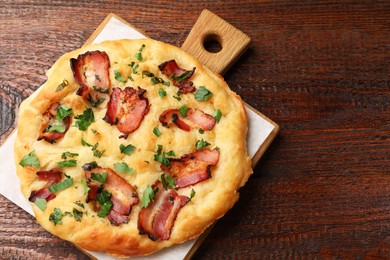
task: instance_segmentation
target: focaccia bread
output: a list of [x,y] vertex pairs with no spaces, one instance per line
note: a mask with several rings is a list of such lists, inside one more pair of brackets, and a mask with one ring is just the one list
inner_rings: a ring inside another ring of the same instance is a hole
[[37,220],[46,230],[87,250],[105,252],[118,256],[145,255],[198,236],[216,220],[224,215],[238,199],[238,189],[243,186],[252,172],[250,159],[247,154],[246,147],[247,117],[240,97],[232,92],[222,78],[201,65],[198,61],[177,47],[149,39],[109,41],[81,48],[62,56],[47,73],[47,82],[35,93],[20,105],[17,140],[15,144],[15,159],[22,192],[31,203]]

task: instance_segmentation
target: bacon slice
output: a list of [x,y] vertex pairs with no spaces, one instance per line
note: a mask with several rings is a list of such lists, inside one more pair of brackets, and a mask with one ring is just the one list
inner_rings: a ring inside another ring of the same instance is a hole
[[170,109],[165,111],[160,115],[159,120],[163,126],[168,128],[175,124],[181,129],[185,131],[189,131],[193,129],[212,130],[216,123],[216,119],[212,116],[203,112],[203,111],[196,109],[188,108],[186,117],[182,117],[178,109]]
[[156,182],[152,187],[153,189],[158,188],[158,191],[155,195],[154,199],[146,208],[142,208],[139,214],[138,223],[138,229],[141,234],[148,234],[149,238],[154,241],[158,239],[164,240],[168,240],[170,236],[175,220],[180,209],[189,201],[188,197],[182,195],[178,195],[176,191],[172,189],[165,190],[162,185],[160,181],[156,181]]
[[136,90],[130,87],[127,87],[123,90],[119,88],[114,88],[111,94],[110,101],[109,101],[105,117],[103,119],[108,123],[112,125],[117,125],[118,130],[124,134],[120,137],[126,138],[131,133],[135,131],[140,125],[143,119],[149,110],[149,104],[148,99],[143,96],[145,94],[146,90],[140,88]]
[[104,52],[96,50],[96,51],[87,52],[78,56],[76,60],[75,58],[70,59],[70,65],[73,72],[74,77],[80,86],[80,87],[77,93],[79,95],[90,102],[92,100],[95,102],[104,96],[104,93],[108,93],[108,91],[110,84],[109,73],[110,63],[108,55]]
[[[60,105],[59,103],[53,103],[42,115],[42,117],[43,121],[39,130],[40,134],[37,139],[38,141],[43,139],[48,142],[50,143],[54,143],[59,139],[63,137],[69,128],[70,126],[71,120],[70,116],[65,117],[60,123],[56,119],[57,110]],[[49,131],[50,126],[54,124],[60,124],[65,125],[65,132],[61,133],[54,131]]]
[[188,80],[192,77],[194,73],[196,68],[195,67],[191,70],[186,70],[179,67],[175,60],[170,60],[163,63],[158,66],[160,71],[166,76],[172,79],[173,81],[173,85],[174,85],[179,88],[180,93],[184,94],[188,93],[193,92],[195,91],[195,87],[193,86],[193,82]]
[[51,193],[49,189],[49,186],[59,182],[61,179],[61,172],[55,169],[48,171],[40,171],[36,173],[38,177],[38,180],[45,181],[47,182],[45,186],[39,190],[35,191],[32,191],[29,198],[29,201],[34,202],[37,198],[41,198],[46,200],[47,201],[48,201],[55,198],[55,194]]
[[164,165],[161,165],[161,169],[169,174],[174,177],[176,187],[180,188],[195,184],[205,180],[211,177],[211,167],[217,165],[219,158],[219,151],[216,149],[211,150],[206,148],[195,151],[197,152],[184,155],[178,159],[174,158],[169,158],[170,163],[168,167]]
[[[138,196],[135,188],[113,170],[109,168],[93,167],[95,168],[89,167],[83,167],[84,169],[85,175],[88,181],[88,186],[90,189],[88,193],[87,202],[95,200],[99,193],[100,183],[91,179],[91,173],[97,173],[102,174],[103,172],[107,173],[107,177],[106,181],[103,185],[100,192],[104,189],[111,193],[111,199],[113,206],[110,211],[108,215],[111,224],[115,225],[119,225],[124,223],[128,223],[128,217],[131,211],[132,206],[139,202]],[[94,205],[97,206],[98,202]]]

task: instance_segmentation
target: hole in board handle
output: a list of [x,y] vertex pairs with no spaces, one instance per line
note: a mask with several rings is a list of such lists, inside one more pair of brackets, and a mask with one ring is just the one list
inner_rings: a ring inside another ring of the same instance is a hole
[[222,46],[222,40],[220,36],[216,34],[208,34],[204,37],[203,44],[204,49],[210,53],[217,53],[221,51],[223,47]]

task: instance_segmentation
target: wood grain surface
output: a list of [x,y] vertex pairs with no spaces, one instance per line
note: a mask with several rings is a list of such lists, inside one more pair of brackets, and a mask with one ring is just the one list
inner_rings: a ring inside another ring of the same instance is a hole
[[[333,1],[180,1],[176,2],[154,1],[71,1],[65,0],[41,1],[2,1],[0,7],[0,144],[14,129],[18,105],[45,81],[45,72],[60,55],[81,46],[110,11],[116,13],[153,38],[181,46],[201,11],[206,7],[247,34],[252,40],[249,49],[225,75],[226,81],[245,101],[280,125],[280,133],[259,163],[248,183],[241,191],[240,201],[216,225],[195,255],[194,259],[248,258],[253,259],[316,258],[383,259],[390,258],[390,9],[390,1],[345,0]],[[87,259],[85,255],[73,246],[47,233],[26,213],[0,195],[0,259],[39,259],[52,258]]]

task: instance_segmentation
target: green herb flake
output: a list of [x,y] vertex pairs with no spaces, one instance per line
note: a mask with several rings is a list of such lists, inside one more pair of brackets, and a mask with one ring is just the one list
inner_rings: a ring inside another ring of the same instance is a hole
[[145,46],[143,43],[142,45],[139,49],[139,52],[135,54],[135,58],[140,61],[144,60],[143,59],[142,54],[141,54]]
[[200,134],[204,134],[204,130],[200,128],[198,131]]
[[203,86],[200,86],[196,91],[194,95],[195,99],[198,101],[204,101],[209,99],[213,94]]
[[45,211],[45,210],[47,207],[47,201],[45,199],[41,198],[36,198],[35,203],[37,207],[43,211]]
[[98,181],[102,183],[105,183],[107,179],[108,175],[106,172],[98,173],[93,173],[92,171],[91,175],[91,179]]
[[188,116],[187,115],[188,107],[186,106],[181,106],[180,108],[179,106],[179,111],[181,116],[184,117]]
[[143,76],[152,77],[154,77],[154,74],[148,71],[144,70],[143,69],[142,74]]
[[133,67],[132,72],[134,74],[138,74],[137,70],[139,66],[139,64],[135,64]]
[[112,201],[110,199],[111,195],[112,194],[105,190],[103,190],[97,197],[96,199],[99,203],[101,208],[97,215],[100,217],[105,217],[109,212],[113,205]]
[[93,86],[93,90],[99,92],[103,94],[109,94],[109,90],[107,89],[95,86]]
[[190,72],[191,71],[186,71],[180,75],[177,77],[176,76],[176,80],[180,83],[189,76]]
[[161,132],[157,127],[154,127],[153,132],[157,137],[161,136],[162,133]]
[[65,160],[66,159],[69,157],[74,158],[72,157],[76,157],[80,154],[76,153],[72,153],[67,151],[63,153],[62,152],[61,158]]
[[163,152],[162,151],[162,145],[158,145],[158,149],[155,155],[154,156],[154,161],[156,161],[168,167],[169,167],[170,163],[169,159],[165,156],[174,156],[174,152],[173,151],[167,152],[169,153]]
[[115,170],[119,172],[130,174],[134,174],[135,172],[135,170],[131,168],[126,164],[128,163],[123,162],[121,163],[115,163],[114,166]]
[[167,94],[167,93],[164,89],[160,88],[159,87],[158,93],[161,98],[166,96]]
[[130,144],[126,146],[122,144],[121,144],[119,148],[120,148],[121,153],[128,155],[131,155],[136,149],[136,147]]
[[146,208],[150,203],[152,201],[154,201],[154,198],[158,191],[158,190],[157,186],[154,190],[149,184],[146,189],[144,191],[141,201],[141,206],[142,208]]
[[23,167],[28,166],[33,166],[37,168],[40,168],[40,164],[38,159],[34,154],[35,150],[33,150],[27,155],[23,156],[19,164]]
[[86,179],[82,179],[81,182],[83,186],[84,190],[84,195],[88,193],[90,189],[87,184]]
[[65,160],[57,163],[58,166],[62,168],[67,167],[73,167],[77,166],[77,161],[73,159],[69,160]]
[[96,108],[102,103],[105,101],[105,98],[102,98],[102,97],[95,101],[89,93],[87,99],[92,107]]
[[176,97],[174,94],[173,97],[174,98],[179,101],[181,101],[181,99],[180,95],[181,95],[180,91],[178,91]]
[[81,143],[82,145],[87,147],[91,147],[94,145],[92,145],[87,142],[82,138]]
[[126,79],[122,77],[120,72],[118,70],[114,70],[115,79],[123,83],[126,83],[127,81]]
[[99,144],[100,143],[96,143],[92,148],[93,154],[95,157],[100,158],[102,158],[100,157],[104,154],[105,150],[98,150],[97,148]]
[[70,187],[73,183],[73,178],[69,178],[69,177],[63,181],[56,183],[50,186],[49,187],[50,192],[55,193],[59,192],[60,191],[64,190]]
[[54,225],[61,224],[62,224],[62,219],[63,215],[60,209],[58,208],[54,208],[53,214],[52,212],[49,217],[49,221],[50,221],[54,223]]
[[61,121],[62,121],[67,117],[73,114],[73,109],[70,107],[63,105],[59,107],[58,106],[56,116],[56,120],[60,122]]
[[92,109],[91,108],[87,108],[82,114],[75,116],[76,121],[75,124],[78,129],[82,131],[85,131],[91,123],[95,122],[94,113]]
[[52,132],[54,131],[60,133],[64,133],[66,130],[66,125],[51,125],[50,127],[49,125],[48,132]]
[[82,202],[78,201],[74,202],[74,204],[82,208],[85,208],[84,204]]
[[218,122],[219,122],[222,116],[222,113],[220,109],[218,109],[214,111],[213,116],[216,120]]
[[134,81],[133,77],[130,75],[129,74],[128,78],[130,81]]
[[58,85],[57,89],[56,87],[56,92],[58,92],[65,88],[69,83],[68,81],[64,79],[62,83]]
[[192,188],[189,199],[187,202],[187,203],[191,201],[194,197],[196,194],[195,190]]
[[202,139],[197,141],[195,147],[196,145],[196,149],[202,149],[208,146],[209,145],[211,144],[206,141]]
[[80,222],[82,218],[83,214],[84,213],[80,211],[75,208],[73,208],[73,216],[76,221]]
[[175,188],[174,178],[173,177],[169,175],[165,176],[165,173],[161,175],[161,178],[162,184],[165,190],[167,190],[169,188]]

